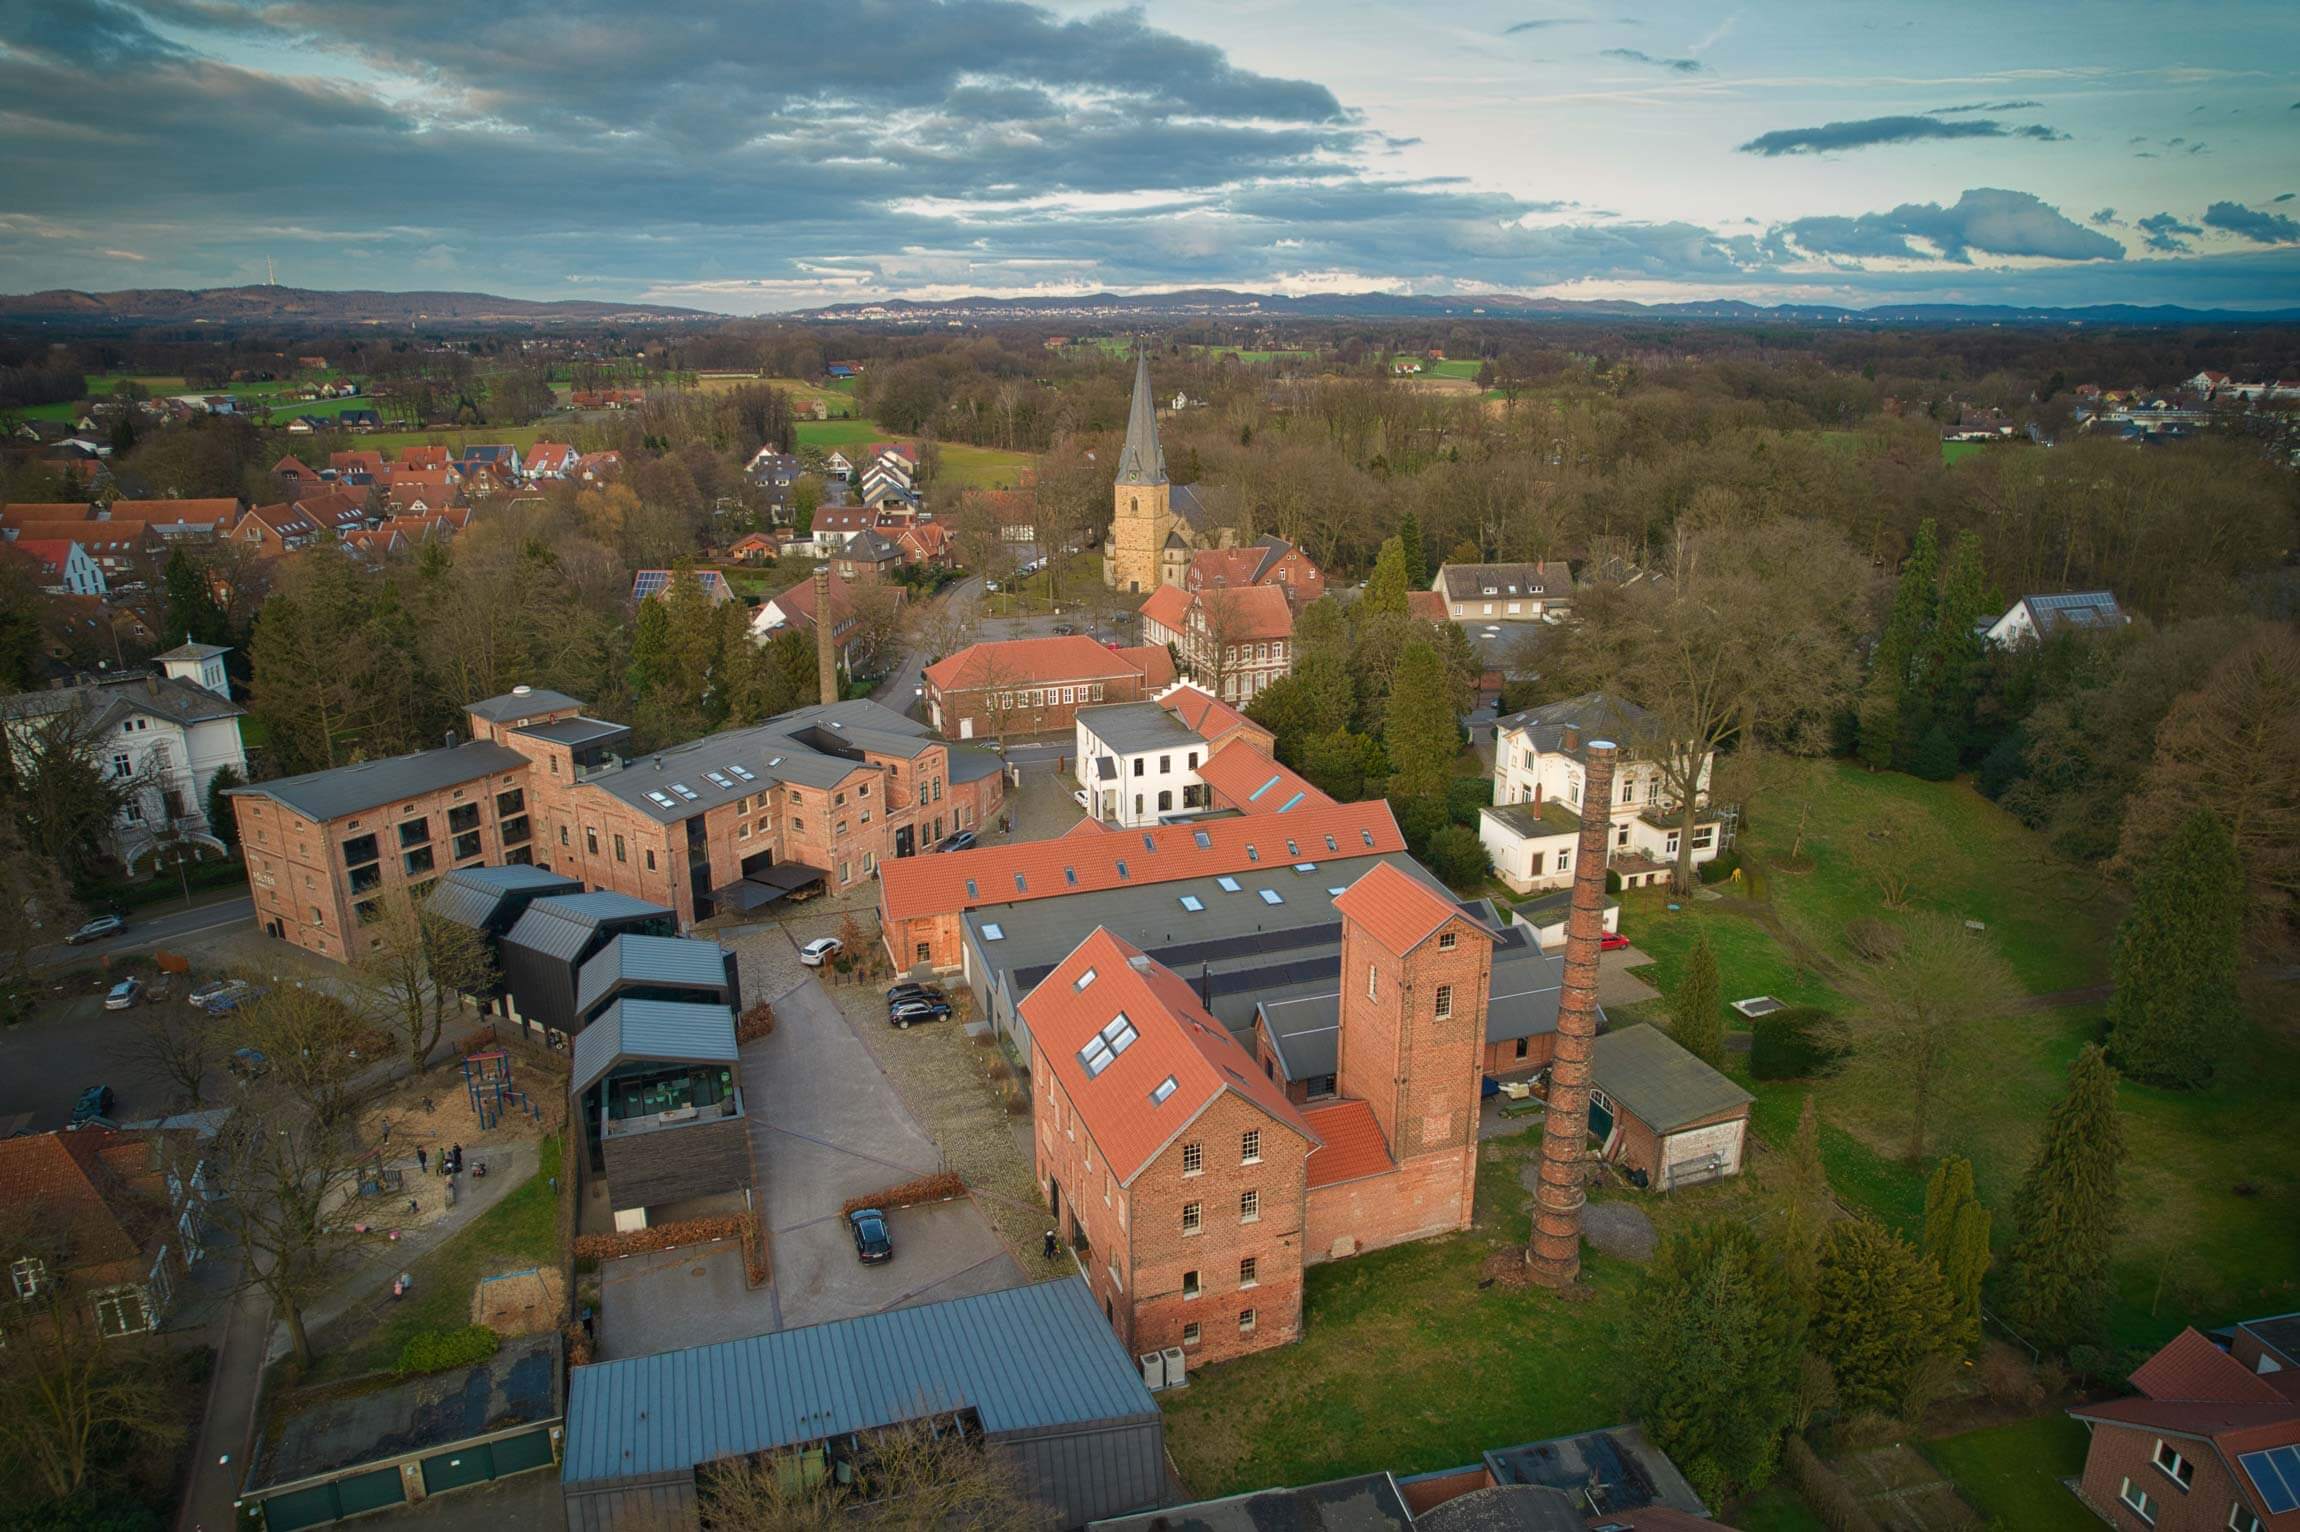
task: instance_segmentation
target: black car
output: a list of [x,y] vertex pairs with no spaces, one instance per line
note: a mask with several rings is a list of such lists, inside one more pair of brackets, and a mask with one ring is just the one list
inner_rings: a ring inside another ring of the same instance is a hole
[[894,986],[886,993],[890,1007],[904,1001],[920,999],[943,1000],[947,998],[944,991],[939,986],[915,982],[905,982]]
[[78,1128],[94,1119],[107,1116],[113,1107],[114,1093],[108,1085],[94,1085],[83,1091],[76,1102],[68,1122],[68,1128]]
[[884,1212],[875,1208],[857,1209],[848,1215],[859,1262],[873,1264],[891,1260],[894,1251]]
[[952,1008],[946,1000],[918,998],[890,1003],[888,1019],[891,1025],[906,1029],[913,1023],[948,1018],[952,1013]]
[[977,836],[975,832],[963,829],[952,833],[934,846],[934,852],[947,852],[963,850],[976,846]]

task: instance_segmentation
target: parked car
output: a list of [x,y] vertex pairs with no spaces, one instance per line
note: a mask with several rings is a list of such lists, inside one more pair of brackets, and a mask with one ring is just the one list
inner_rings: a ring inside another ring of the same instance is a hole
[[1074,625],[1067,623],[1057,623],[1052,626],[1052,633],[1059,636],[1069,636],[1075,634],[1077,630]]
[[999,582],[995,581],[987,581],[984,586],[986,593],[999,593],[1001,588]]
[[961,829],[951,834],[935,844],[933,852],[949,852],[967,849],[977,845],[977,833],[971,830]]
[[948,1018],[953,1012],[948,1000],[919,998],[902,1001],[889,1005],[889,1024],[905,1030],[914,1023]]
[[89,920],[65,938],[68,945],[78,945],[120,935],[126,930],[126,922],[119,915],[102,915]]
[[1092,806],[1091,796],[1088,790],[1082,787],[1073,791],[1073,800],[1080,808],[1091,812]]
[[77,1099],[68,1122],[68,1128],[77,1128],[95,1119],[109,1115],[114,1101],[114,1093],[108,1085],[94,1085],[85,1089]]
[[925,999],[943,1000],[948,997],[939,986],[914,982],[906,982],[895,986],[888,991],[887,997],[890,1007],[897,1003],[910,1000]]
[[1624,935],[1613,932],[1607,932],[1601,938],[1601,950],[1618,950],[1625,949],[1631,946],[1630,939]]
[[843,951],[843,944],[837,937],[822,937],[806,943],[800,950],[800,960],[804,966],[821,966]]
[[261,990],[247,981],[234,979],[219,982],[214,991],[207,999],[194,1001],[212,1015],[224,1015],[240,1009],[261,994]]
[[142,980],[130,975],[114,984],[107,993],[104,1003],[105,1010],[125,1010],[133,1008],[138,1002],[143,992],[144,986]]
[[850,1213],[848,1218],[859,1261],[867,1265],[891,1260],[894,1250],[884,1212],[875,1208],[863,1208]]
[[197,1006],[204,1007],[217,998],[234,985],[245,982],[227,978],[218,978],[203,982],[192,989],[186,996],[187,1003]]

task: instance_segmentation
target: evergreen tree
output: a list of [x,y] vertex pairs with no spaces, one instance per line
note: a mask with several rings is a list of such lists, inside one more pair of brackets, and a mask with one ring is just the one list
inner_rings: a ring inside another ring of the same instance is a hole
[[1724,1066],[1720,982],[1714,951],[1706,927],[1701,928],[1682,977],[1667,997],[1670,1016],[1669,1035],[1682,1047],[1716,1069]]
[[243,785],[243,778],[235,768],[227,765],[218,768],[211,781],[205,808],[210,830],[229,850],[236,851],[238,847],[238,832],[233,800],[227,796],[229,789]]
[[1860,705],[1861,755],[1871,769],[1883,769],[1882,752],[1898,764],[1921,736],[1926,716],[1925,700],[1911,688],[1912,673],[1932,624],[1937,604],[1938,550],[1936,524],[1929,518],[1922,522],[1900,572],[1888,619],[1871,658],[1871,681]]
[[1401,519],[1398,534],[1404,557],[1404,568],[1408,591],[1425,589],[1429,582],[1426,551],[1417,515],[1408,510]]
[[1821,1238],[1834,1214],[1834,1196],[1821,1152],[1817,1100],[1810,1091],[1804,1098],[1785,1171],[1782,1208],[1783,1236],[1779,1243],[1783,1258],[1800,1291],[1809,1296],[1816,1283]]
[[1954,777],[1958,763],[1958,753],[1954,740],[1945,724],[1936,718],[1917,743],[1909,763],[1909,773],[1925,781],[1944,781]]
[[2068,1091],[2049,1113],[2044,1133],[2015,1201],[2013,1240],[2007,1256],[2003,1311],[2013,1327],[2035,1345],[2058,1349],[2093,1340],[2105,1325],[2110,1257],[2120,1218],[2119,1174],[2124,1148],[2116,1101],[2117,1076],[2101,1047],[2088,1044],[2071,1066]]
[[1299,760],[1293,763],[1303,777],[1339,802],[1359,802],[1378,789],[1389,773],[1379,740],[1341,728],[1309,739],[1302,747]]
[[2133,903],[2119,928],[2112,957],[2109,1044],[2114,1063],[2125,1073],[2154,1084],[2187,1089],[2204,1085],[2241,1025],[2236,985],[2244,920],[2245,873],[2232,838],[2211,807],[2198,807],[2142,863]]
[[1947,1284],[1940,1272],[1901,1237],[1868,1218],[1843,1218],[1832,1225],[1822,1243],[1813,1316],[1814,1348],[1833,1370],[1842,1402],[1849,1409],[1896,1410],[1925,1359],[1941,1348],[1950,1317]]
[[1359,604],[1360,610],[1369,615],[1386,613],[1402,615],[1408,611],[1407,593],[1409,589],[1405,553],[1400,539],[1392,536],[1381,544],[1365,593]]
[[1384,723],[1383,739],[1391,768],[1390,797],[1444,802],[1460,740],[1458,717],[1447,696],[1442,665],[1433,646],[1418,642],[1406,646],[1399,659]]
[[1971,1163],[1962,1157],[1948,1156],[1941,1160],[1927,1186],[1922,1251],[1940,1270],[1948,1286],[1951,1327],[1958,1345],[1968,1354],[1977,1351],[1980,1340],[1981,1287],[1991,1259],[1989,1242],[1990,1216],[1976,1196]]
[[1763,1486],[1773,1472],[1782,1437],[1791,1422],[1807,1321],[1805,1302],[1778,1255],[1744,1224],[1719,1219],[1693,1227],[1666,1240],[1640,1283],[1640,1317],[1630,1361],[1630,1412],[1709,1502]]
[[163,574],[165,601],[161,638],[173,642],[224,644],[230,636],[228,619],[204,572],[179,546],[170,553]]
[[1960,749],[1973,699],[1974,675],[1982,656],[1983,641],[1977,630],[1980,621],[1996,609],[1989,599],[1980,536],[1971,530],[1959,533],[1943,574],[1934,613],[1919,662],[1920,685],[1925,699],[1925,710],[1935,723],[1948,728],[1952,746]]

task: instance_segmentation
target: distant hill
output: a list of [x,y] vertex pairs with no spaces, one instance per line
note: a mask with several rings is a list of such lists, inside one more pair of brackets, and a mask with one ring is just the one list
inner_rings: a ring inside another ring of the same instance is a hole
[[0,322],[72,325],[196,323],[238,325],[289,322],[312,325],[469,326],[697,320],[722,317],[697,310],[659,305],[572,300],[535,301],[459,292],[324,291],[264,285],[197,290],[139,289],[100,293],[63,289],[0,297]]
[[1130,319],[1253,318],[1571,317],[1842,325],[2007,324],[2267,324],[2300,322],[2300,307],[2266,312],[2110,305],[2071,308],[1935,304],[1891,305],[1865,309],[1820,305],[1761,305],[1734,300],[1649,304],[1621,300],[1575,301],[1503,293],[1427,296],[1378,293],[1289,296],[1218,289],[1190,289],[1162,293],[1019,298],[964,297],[932,302],[892,299],[869,303],[843,303],[782,317],[827,322],[904,323],[995,322],[1031,319],[1071,323]]

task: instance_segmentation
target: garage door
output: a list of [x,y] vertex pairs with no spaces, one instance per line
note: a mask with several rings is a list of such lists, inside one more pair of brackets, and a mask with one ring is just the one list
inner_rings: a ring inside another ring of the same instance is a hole
[[1688,1185],[1738,1172],[1746,1122],[1737,1120],[1670,1135],[1663,1143],[1664,1187]]
[[422,1461],[422,1475],[427,1493],[435,1493],[485,1481],[493,1477],[492,1457],[488,1445],[479,1444],[450,1453],[441,1454]]
[[499,1478],[530,1469],[550,1466],[553,1460],[549,1431],[546,1429],[511,1438],[501,1439],[491,1444],[492,1465],[495,1476]]
[[402,1503],[405,1494],[399,1469],[388,1467],[273,1498],[263,1503],[265,1525],[272,1532],[287,1532]]

